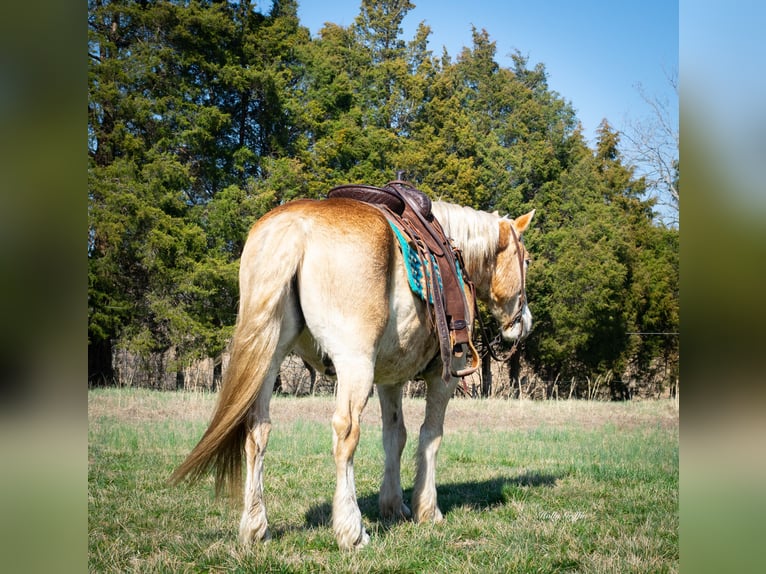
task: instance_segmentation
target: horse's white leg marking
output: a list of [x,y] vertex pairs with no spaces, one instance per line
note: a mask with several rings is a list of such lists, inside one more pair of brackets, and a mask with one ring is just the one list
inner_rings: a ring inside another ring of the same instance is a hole
[[415,521],[420,522],[430,521],[437,522],[442,520],[442,514],[438,507],[435,476],[436,460],[443,434],[443,425],[446,408],[458,381],[453,377],[446,386],[437,373],[430,373],[426,379],[427,391],[425,419],[420,430],[419,442],[417,456],[417,467],[415,483],[413,491],[412,509]]
[[264,357],[263,360],[270,360],[270,367],[248,416],[248,433],[245,444],[246,468],[246,477],[244,491],[244,506],[239,529],[239,541],[245,545],[260,541],[270,540],[265,502],[263,498],[264,456],[268,443],[271,426],[269,407],[275,381],[283,359],[293,344],[301,328],[301,323],[295,302],[291,302],[285,308],[279,335],[279,342],[275,353],[271,358]]
[[273,364],[248,417],[248,433],[245,444],[246,468],[246,478],[244,490],[244,506],[239,529],[239,540],[244,545],[248,545],[254,542],[270,540],[270,536],[267,519],[266,508],[263,498],[263,480],[264,456],[268,443],[271,426],[269,411],[269,404],[278,368],[278,362],[277,367]]
[[384,518],[407,518],[411,517],[411,511],[404,503],[400,477],[401,457],[406,441],[407,436],[403,418],[402,405],[402,385],[386,386],[380,385],[377,390],[381,407],[382,421],[382,437],[385,454],[385,469],[379,497],[379,506],[381,514]]
[[333,450],[336,466],[336,488],[333,500],[332,521],[337,542],[341,549],[361,548],[369,542],[369,537],[363,525],[356,497],[353,460],[354,454],[360,439],[360,420],[362,411],[366,404],[373,382],[373,367],[369,359],[362,358],[356,361],[345,361],[334,359],[338,377],[338,387],[335,412],[332,418],[333,436]]
[[240,542],[245,545],[260,541],[270,540],[265,504],[263,498],[263,476],[264,456],[268,442],[271,425],[268,415],[268,407],[265,412],[257,405],[251,414],[249,422],[250,430],[245,443],[246,465],[246,478],[244,494],[244,508],[240,524],[239,534]]

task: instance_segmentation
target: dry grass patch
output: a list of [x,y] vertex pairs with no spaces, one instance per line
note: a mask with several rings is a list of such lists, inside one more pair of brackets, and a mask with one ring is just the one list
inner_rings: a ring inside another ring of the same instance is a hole
[[[527,430],[547,426],[565,428],[597,429],[607,425],[626,430],[658,426],[671,430],[678,427],[678,404],[671,400],[626,402],[620,403],[575,400],[569,401],[544,401],[489,399],[483,400],[456,398],[449,403],[445,424],[445,432],[472,430],[500,431]],[[129,388],[123,395],[110,390],[89,392],[88,412],[91,421],[103,417],[118,417],[124,421],[146,422],[167,420],[199,422],[208,420],[212,413],[217,395],[205,392],[168,392]],[[291,425],[298,421],[325,423],[329,425],[334,409],[334,398],[329,396],[309,396],[305,397],[275,396],[271,403],[271,416],[275,425]],[[424,417],[425,399],[404,398],[403,403],[405,422],[409,431],[418,429]],[[377,397],[372,396],[363,413],[362,424],[380,427],[382,422]]]

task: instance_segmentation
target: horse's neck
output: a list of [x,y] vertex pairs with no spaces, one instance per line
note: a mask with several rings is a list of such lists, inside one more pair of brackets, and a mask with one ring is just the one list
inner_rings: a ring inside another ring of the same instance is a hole
[[457,248],[461,251],[468,275],[475,285],[480,296],[488,294],[497,251],[499,234],[499,218],[495,215],[452,204],[437,201],[433,203],[432,209],[435,216],[444,228],[445,234],[453,240]]

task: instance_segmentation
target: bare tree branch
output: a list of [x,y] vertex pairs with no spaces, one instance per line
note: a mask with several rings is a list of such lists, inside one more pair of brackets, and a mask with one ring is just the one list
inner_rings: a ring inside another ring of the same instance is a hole
[[[679,190],[679,129],[672,113],[673,108],[667,98],[649,95],[640,83],[636,87],[643,100],[648,104],[651,110],[650,117],[639,121],[629,121],[626,128],[622,133],[625,148],[624,153],[627,160],[638,168],[640,174],[645,177],[648,192],[656,199],[658,205],[665,208],[661,218],[667,223],[678,226]],[[678,98],[678,74],[675,72],[670,74],[666,73],[666,78]]]

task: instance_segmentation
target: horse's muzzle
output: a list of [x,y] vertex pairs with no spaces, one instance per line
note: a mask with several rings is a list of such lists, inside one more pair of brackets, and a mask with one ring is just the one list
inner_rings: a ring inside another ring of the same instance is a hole
[[525,304],[520,315],[518,317],[510,326],[503,328],[502,335],[505,340],[512,341],[520,341],[527,337],[532,327],[532,315],[527,305]]

